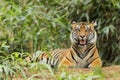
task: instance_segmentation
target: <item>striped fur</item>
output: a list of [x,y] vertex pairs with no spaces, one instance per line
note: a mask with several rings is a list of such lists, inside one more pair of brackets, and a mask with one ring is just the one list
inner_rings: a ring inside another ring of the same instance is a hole
[[38,56],[38,61],[41,63],[46,63],[50,65],[50,66],[55,68],[60,67],[76,67],[80,68],[97,67],[101,67],[102,65],[101,59],[100,59],[96,45],[97,35],[95,29],[94,31],[94,26],[97,24],[95,23],[79,22],[77,23],[73,23],[71,24],[72,28],[71,35],[70,33],[71,47],[68,49],[61,49],[55,50],[51,52],[50,51],[50,55],[49,57],[47,53],[44,53],[40,54],[39,58]]

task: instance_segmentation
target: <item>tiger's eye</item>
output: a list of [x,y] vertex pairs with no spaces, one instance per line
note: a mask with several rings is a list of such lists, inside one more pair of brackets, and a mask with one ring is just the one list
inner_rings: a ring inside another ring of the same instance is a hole
[[75,25],[77,26],[75,27],[79,29],[81,27],[79,25]]
[[76,32],[79,32],[81,30],[79,29],[75,29]]

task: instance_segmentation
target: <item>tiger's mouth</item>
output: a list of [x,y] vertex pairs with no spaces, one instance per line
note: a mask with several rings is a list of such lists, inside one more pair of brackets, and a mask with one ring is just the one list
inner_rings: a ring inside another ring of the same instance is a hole
[[83,39],[82,39],[80,40],[79,41],[79,45],[83,46],[87,44],[87,41]]

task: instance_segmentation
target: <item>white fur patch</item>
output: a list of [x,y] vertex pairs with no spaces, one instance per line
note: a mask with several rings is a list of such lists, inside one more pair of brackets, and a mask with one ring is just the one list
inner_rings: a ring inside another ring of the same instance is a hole
[[94,38],[91,39],[89,43],[95,43],[97,39],[97,35],[95,31],[94,33]]
[[44,56],[42,61],[41,59],[39,62],[40,64],[44,64],[48,61],[47,60]]
[[72,43],[76,43],[77,42],[73,37],[73,35],[71,31],[70,38],[70,39]]

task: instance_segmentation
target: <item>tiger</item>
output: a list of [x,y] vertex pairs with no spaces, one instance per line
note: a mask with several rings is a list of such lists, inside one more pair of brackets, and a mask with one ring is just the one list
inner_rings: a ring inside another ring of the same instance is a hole
[[53,68],[68,67],[85,68],[102,67],[102,61],[98,53],[98,50],[96,46],[97,36],[97,34],[94,28],[97,24],[96,22],[90,22],[92,23],[86,22],[72,22],[71,25],[72,29],[70,35],[71,47],[67,49],[59,49],[51,51],[48,55],[46,52],[41,53],[38,57],[37,60],[38,61],[41,63],[45,63],[49,65]]

